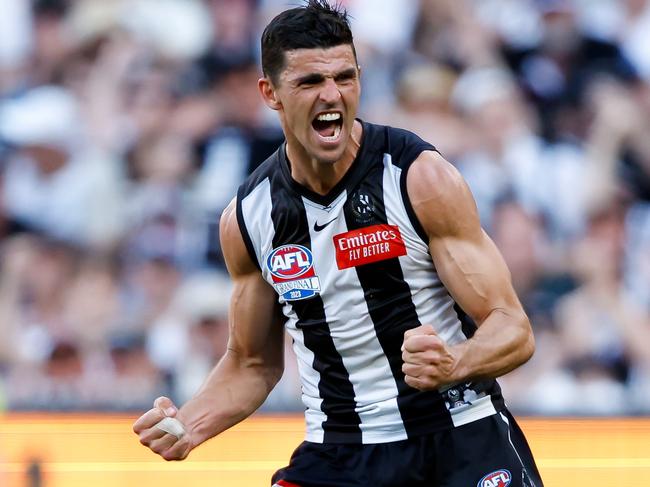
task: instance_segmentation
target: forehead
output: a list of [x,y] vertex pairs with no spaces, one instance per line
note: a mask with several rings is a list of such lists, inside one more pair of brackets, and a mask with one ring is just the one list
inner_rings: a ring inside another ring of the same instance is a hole
[[285,65],[281,73],[281,78],[288,79],[310,73],[319,73],[325,75],[339,72],[346,69],[353,68],[357,66],[352,46],[348,44],[345,44],[328,48],[300,49],[285,51]]

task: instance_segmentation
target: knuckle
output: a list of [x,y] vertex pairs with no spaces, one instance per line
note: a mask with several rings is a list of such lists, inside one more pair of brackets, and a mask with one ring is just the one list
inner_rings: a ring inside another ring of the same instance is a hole
[[427,349],[431,350],[432,349],[437,349],[439,346],[439,340],[434,336],[425,336],[427,337],[423,337],[424,345],[425,345]]
[[438,372],[437,368],[433,366],[430,365],[425,368],[424,373],[425,376],[430,378],[433,377],[437,376]]
[[158,408],[169,399],[164,396],[160,396],[154,400],[154,408]]
[[161,457],[167,461],[171,461],[179,459],[175,453],[168,450],[161,453]]
[[434,336],[432,341],[432,345],[435,349],[439,350],[443,350],[445,348],[445,344],[439,337],[435,336]]
[[426,361],[427,362],[431,364],[437,363],[439,359],[439,354],[434,350],[430,350],[426,352],[425,353],[424,357]]

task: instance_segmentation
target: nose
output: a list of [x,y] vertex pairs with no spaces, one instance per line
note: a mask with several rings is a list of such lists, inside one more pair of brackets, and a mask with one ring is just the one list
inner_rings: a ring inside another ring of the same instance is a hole
[[322,88],[320,92],[320,100],[324,103],[331,104],[339,100],[341,96],[341,94],[335,81],[331,78],[327,78],[324,83]]

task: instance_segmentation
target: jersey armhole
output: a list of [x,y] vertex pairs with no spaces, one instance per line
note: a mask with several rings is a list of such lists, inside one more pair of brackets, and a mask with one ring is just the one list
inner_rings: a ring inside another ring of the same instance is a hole
[[238,192],[236,202],[236,215],[238,224],[243,241],[251,259],[257,268],[261,271],[261,267],[257,258],[254,246],[247,229],[243,213],[242,204],[244,196],[243,186],[238,189]]
[[408,163],[403,169],[400,176],[400,186],[401,194],[404,206],[410,221],[413,227],[424,243],[428,246],[429,242],[429,239],[416,214],[411,203],[407,190],[407,178],[408,172],[412,164],[423,151],[437,151],[434,146],[424,143],[415,148],[413,154]]

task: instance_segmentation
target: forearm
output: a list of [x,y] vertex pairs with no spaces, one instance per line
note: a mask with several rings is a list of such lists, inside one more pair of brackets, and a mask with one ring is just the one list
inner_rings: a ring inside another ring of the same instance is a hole
[[523,311],[494,309],[478,328],[473,337],[452,347],[453,352],[458,358],[458,363],[456,368],[457,382],[472,378],[494,378],[507,373],[526,362],[532,355],[534,351],[534,340],[528,319]]
[[279,379],[282,372],[281,367],[268,367],[261,363],[243,359],[239,357],[232,351],[228,351],[223,358],[210,374],[197,394],[180,409],[180,414],[188,430],[192,432],[192,440],[195,446],[222,432],[246,418],[260,407]]

